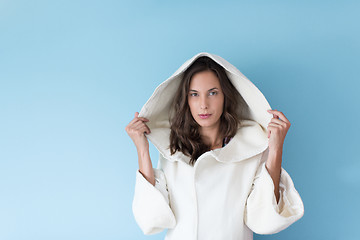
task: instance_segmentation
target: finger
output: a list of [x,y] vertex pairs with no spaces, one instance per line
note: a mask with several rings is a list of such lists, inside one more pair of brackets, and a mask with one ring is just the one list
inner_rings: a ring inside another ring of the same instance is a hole
[[[272,116],[273,114],[273,118],[278,118],[276,119],[280,118],[273,113]],[[269,109],[268,112],[272,113],[270,112],[272,111],[276,111],[276,109],[274,110]]]
[[136,117],[130,121],[129,124],[130,125],[132,125],[136,123],[136,122],[140,122],[142,121],[138,118]]
[[139,113],[137,112],[135,112],[134,117],[130,122],[129,124],[133,123],[139,120],[138,117]]
[[135,118],[137,118],[139,114],[139,112],[135,112]]
[[142,117],[138,117],[139,120],[140,118],[140,120],[148,122],[149,120],[146,118]]
[[151,133],[151,131],[148,126],[145,125],[145,128],[144,133],[149,134]]
[[150,129],[149,129],[146,125],[142,126],[136,130],[142,133],[146,133],[147,134],[151,133]]
[[269,123],[268,125],[268,129],[270,127],[275,127],[273,128],[277,127],[275,128],[280,127],[283,126],[281,124],[273,123]]
[[268,131],[268,138],[270,138],[271,132],[271,127],[270,129],[268,125],[267,129]]
[[268,113],[272,113],[272,114],[277,116],[281,118],[280,119],[284,121],[285,122],[290,123],[289,121],[282,112],[276,110],[272,110],[270,109],[266,111],[270,112]]
[[143,121],[150,121],[148,119],[143,117],[139,117],[139,112],[135,112],[135,118],[141,119]]
[[136,117],[130,121],[128,125],[131,125],[135,124],[135,123],[140,121],[141,122],[145,121],[143,122],[149,122],[149,120],[145,118],[137,117]]
[[147,124],[143,122],[139,120],[139,121],[133,124],[133,126],[136,130],[137,129],[141,126],[144,126],[149,127],[146,125]]
[[268,126],[268,129],[270,133],[274,133],[272,132],[277,130],[274,130],[277,128],[274,126]]
[[267,128],[270,132],[271,133],[278,131],[279,131],[280,127],[280,125],[276,124],[269,124]]
[[283,121],[279,119],[275,118],[271,119],[272,124],[273,123],[276,123],[283,126],[286,126],[286,123]]
[[141,126],[145,126],[147,125],[143,122],[139,120],[139,121],[133,124],[132,126],[135,130],[141,127]]

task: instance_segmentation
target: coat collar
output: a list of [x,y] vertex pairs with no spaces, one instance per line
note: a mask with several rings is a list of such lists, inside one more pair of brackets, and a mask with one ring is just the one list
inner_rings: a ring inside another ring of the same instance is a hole
[[[226,146],[224,147],[209,151],[200,156],[199,159],[205,154],[210,154],[219,162],[226,163],[230,163],[242,161],[254,156],[265,151],[268,146],[268,142],[266,133],[258,123],[254,121],[250,120],[243,120],[241,126],[238,130],[236,134]],[[163,157],[172,162],[181,161],[189,165],[190,158],[181,152],[177,152],[173,155],[170,154],[169,145],[169,141],[170,131],[167,127],[162,129],[157,129],[149,135],[147,135],[150,140],[158,150]]]

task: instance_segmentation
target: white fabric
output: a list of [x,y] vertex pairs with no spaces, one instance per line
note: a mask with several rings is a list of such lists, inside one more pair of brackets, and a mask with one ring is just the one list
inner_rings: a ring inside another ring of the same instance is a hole
[[[304,213],[304,207],[301,199],[289,175],[285,170],[281,168],[280,189],[280,199],[278,204],[275,197],[273,181],[265,166],[265,162],[269,152],[266,128],[272,117],[266,110],[271,109],[269,104],[262,94],[243,74],[227,61],[216,55],[202,52],[196,55],[187,61],[168,79],[159,85],[139,113],[139,117],[145,117],[150,120],[147,124],[151,130],[147,137],[159,151],[159,157],[158,166],[154,170],[156,182],[155,186],[148,182],[138,170],[136,174],[136,183],[133,203],[132,207],[135,219],[144,234],[155,234],[167,229],[166,240],[251,240],[254,232],[261,234],[272,234],[281,231],[302,217]],[[184,71],[190,64],[200,56],[206,56],[210,57],[224,67],[229,78],[243,97],[250,110],[237,133],[225,147],[203,153],[197,160],[194,166],[189,166],[189,158],[180,152],[170,156],[169,145],[169,128],[168,113],[170,104]]]

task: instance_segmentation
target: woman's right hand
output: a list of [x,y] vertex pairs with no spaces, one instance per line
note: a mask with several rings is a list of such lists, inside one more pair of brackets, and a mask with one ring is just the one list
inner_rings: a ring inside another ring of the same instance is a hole
[[144,133],[148,134],[151,132],[149,128],[146,124],[145,122],[146,122],[150,121],[147,119],[142,117],[138,117],[139,113],[137,112],[136,111],[134,119],[127,125],[125,129],[127,133],[133,141],[138,151],[139,150],[144,150],[149,149],[149,143]]

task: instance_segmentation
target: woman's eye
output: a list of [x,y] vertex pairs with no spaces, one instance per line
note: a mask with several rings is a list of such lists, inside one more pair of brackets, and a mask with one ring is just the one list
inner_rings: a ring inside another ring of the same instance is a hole
[[190,96],[197,96],[197,93],[190,93]]
[[216,95],[217,93],[215,90],[214,92],[210,92],[210,95]]

